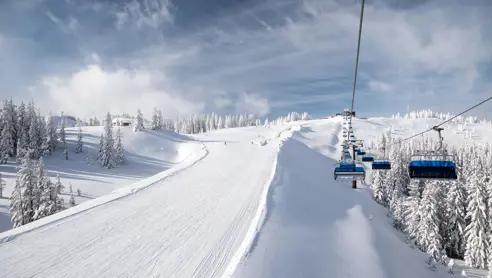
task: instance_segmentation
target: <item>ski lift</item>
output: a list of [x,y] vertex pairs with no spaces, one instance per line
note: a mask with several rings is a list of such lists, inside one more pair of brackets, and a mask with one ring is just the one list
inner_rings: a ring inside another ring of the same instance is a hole
[[[389,170],[391,169],[391,165],[390,161],[382,159],[383,160],[374,160],[372,163],[372,169],[375,170]],[[385,152],[385,148],[383,148],[383,158],[387,157],[386,156]]]
[[363,162],[372,162],[374,161],[374,157],[372,156],[363,156],[362,159]]
[[359,151],[358,150],[357,155],[362,155],[362,156],[366,155],[366,152],[364,151]]
[[365,171],[364,166],[360,164],[353,161],[340,161],[342,162],[338,162],[335,166],[334,173],[334,179],[337,180],[364,180],[365,178]]
[[[419,179],[442,180],[450,180],[457,179],[456,166],[452,156],[447,153],[447,151],[441,151],[443,139],[441,135],[442,128],[435,126],[432,129],[438,132],[439,139],[438,148],[434,151],[417,151],[412,155],[412,159],[408,167],[409,175],[411,179]],[[414,157],[420,157],[420,159],[414,159]],[[439,158],[441,159],[434,159]]]
[[372,169],[375,170],[387,170],[391,169],[391,165],[390,161],[373,161],[372,165]]

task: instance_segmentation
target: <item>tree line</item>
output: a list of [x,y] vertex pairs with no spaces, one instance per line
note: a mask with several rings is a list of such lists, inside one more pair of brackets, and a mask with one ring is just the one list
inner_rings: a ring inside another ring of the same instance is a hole
[[429,264],[446,263],[449,258],[464,259],[469,266],[480,268],[489,268],[492,275],[492,224],[490,220],[492,216],[492,150],[490,145],[483,146],[473,143],[460,147],[443,146],[455,161],[457,169],[458,179],[450,181],[436,180],[431,181],[423,180],[411,180],[408,174],[407,167],[415,150],[433,150],[437,142],[431,139],[419,139],[402,143],[391,137],[389,132],[379,136],[376,143],[375,148],[381,150],[386,149],[387,158],[392,162],[392,169],[387,171],[378,170],[373,172],[371,179],[374,200],[380,204],[388,208],[393,220],[393,227],[405,233],[409,241],[416,247],[429,255]]

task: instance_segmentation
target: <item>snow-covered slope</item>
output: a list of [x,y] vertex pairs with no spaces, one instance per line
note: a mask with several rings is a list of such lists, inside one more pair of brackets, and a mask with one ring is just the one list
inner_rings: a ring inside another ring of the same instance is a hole
[[[187,136],[165,131],[156,131],[146,130],[142,132],[133,132],[130,127],[122,127],[123,141],[126,151],[126,163],[118,168],[108,169],[102,167],[96,159],[99,146],[100,135],[103,131],[103,127],[83,127],[83,140],[84,144],[83,153],[78,154],[74,153],[77,133],[77,128],[66,128],[69,157],[67,161],[63,156],[61,146],[50,156],[43,158],[50,177],[54,178],[58,172],[65,187],[63,196],[68,205],[68,194],[69,186],[72,185],[75,194],[79,188],[81,195],[75,197],[77,204],[102,196],[137,181],[154,175],[177,165],[190,155],[194,153],[202,147],[199,143]],[[14,184],[18,165],[12,162],[7,165],[0,165],[0,171],[6,182],[6,187],[3,195],[7,198],[0,199],[0,232],[13,228],[8,211],[9,200]]]
[[[241,245],[258,215],[259,204],[266,194],[265,188],[269,185],[276,158],[278,146],[271,141],[281,134],[281,130],[258,128],[244,128],[218,131],[196,137],[205,145],[208,154],[192,166],[136,193],[81,212],[75,207],[65,212],[78,211],[72,215],[58,220],[56,214],[51,217],[54,221],[38,228],[35,221],[20,234],[17,228],[0,235],[0,261],[6,262],[0,266],[0,273],[6,277],[28,277],[35,275],[42,277],[60,277],[64,275],[72,277],[158,277],[217,277],[226,271],[234,268],[234,258],[241,258]],[[263,146],[251,143],[261,137],[270,142]],[[41,251],[44,256],[38,256]]]
[[[258,127],[226,129],[178,139],[184,148],[193,143],[196,148],[179,165],[157,175],[60,213],[7,232],[0,234],[0,272],[3,277],[273,277],[405,277],[450,277],[442,267],[436,273],[427,268],[426,255],[406,244],[402,235],[390,225],[386,209],[374,202],[365,187],[353,191],[348,184],[333,182],[333,167],[340,154],[342,118],[336,118],[278,125],[270,128]],[[410,135],[436,124],[439,120],[427,119],[376,119],[354,121],[355,135],[369,142],[389,128],[397,135]],[[461,144],[469,140],[485,143],[492,137],[490,125],[476,125],[466,128],[475,129],[468,135],[453,131],[459,124],[449,124],[443,134],[447,143]],[[149,155],[157,150],[156,141],[148,139]]]

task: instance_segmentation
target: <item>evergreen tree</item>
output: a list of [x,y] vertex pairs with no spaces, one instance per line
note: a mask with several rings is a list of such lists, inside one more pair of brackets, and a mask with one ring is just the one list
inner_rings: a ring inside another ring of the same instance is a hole
[[69,190],[70,196],[69,201],[69,205],[73,207],[73,206],[77,205],[76,204],[73,192],[72,186],[70,183]]
[[420,241],[424,250],[430,257],[434,261],[442,264],[444,255],[443,240],[440,234],[439,227],[440,223],[439,210],[438,206],[440,201],[438,198],[440,189],[438,184],[432,180],[424,190],[422,199],[421,210],[421,217],[419,230]]
[[10,205],[10,213],[12,217],[12,221],[14,228],[28,223],[32,222],[35,211],[34,205],[36,201],[35,196],[37,185],[37,179],[34,170],[35,168],[27,152],[22,161],[19,172],[18,172],[13,194],[12,195]]
[[101,157],[102,166],[107,168],[109,169],[113,167],[114,157],[114,152],[113,154],[114,146],[113,134],[112,127],[111,116],[108,112],[107,114],[104,127],[105,132],[104,137],[104,142]]
[[0,144],[0,164],[4,164],[6,163],[13,152],[13,140],[11,134],[11,130],[10,126],[8,122],[5,122],[1,133]]
[[125,150],[122,141],[122,135],[121,130],[119,127],[117,130],[116,140],[115,151],[115,161],[116,165],[120,165],[124,164],[125,160]]
[[135,118],[134,126],[134,130],[135,132],[139,132],[143,130],[144,130],[144,122],[143,115],[140,109],[138,109],[137,112],[137,114]]
[[35,213],[32,219],[36,220],[42,218],[51,214],[53,203],[51,199],[51,183],[44,169],[44,164],[42,156],[38,161],[37,165],[37,185],[38,191],[37,193],[38,203],[36,206]]
[[154,107],[152,117],[151,129],[154,130],[158,130],[159,128],[159,117],[157,108]]
[[65,188],[61,182],[59,173],[57,173],[56,177],[56,181],[54,187],[55,190],[54,190],[56,194],[61,194],[63,192],[64,188]]
[[64,144],[64,149],[63,153],[65,160],[68,160],[68,149],[66,144]]
[[104,134],[101,134],[100,138],[98,154],[96,160],[98,160],[98,161],[102,159],[102,157],[104,149]]
[[57,137],[55,124],[54,124],[52,115],[50,110],[49,115],[49,116],[46,117],[46,140],[47,150],[50,156],[52,152],[56,150],[57,142],[58,138]]
[[82,130],[80,124],[79,124],[78,128],[77,141],[75,149],[75,153],[81,153],[83,148],[83,135]]
[[0,172],[0,198],[3,198],[3,190],[5,189],[6,185],[6,183],[4,179],[3,178],[2,174]]
[[448,254],[450,257],[462,259],[465,251],[465,233],[466,223],[465,219],[466,215],[465,213],[466,209],[466,191],[461,182],[457,181],[451,183],[450,189],[447,195],[446,200],[447,207],[446,208],[448,224],[448,242],[447,246],[448,250]]
[[487,201],[486,190],[483,184],[481,184],[477,175],[470,176],[470,181],[468,185],[468,197],[467,220],[469,223],[465,230],[466,247],[464,259],[467,264],[474,267],[485,268],[487,263],[487,251],[488,247],[487,240],[488,242],[487,233],[488,228],[487,215]]

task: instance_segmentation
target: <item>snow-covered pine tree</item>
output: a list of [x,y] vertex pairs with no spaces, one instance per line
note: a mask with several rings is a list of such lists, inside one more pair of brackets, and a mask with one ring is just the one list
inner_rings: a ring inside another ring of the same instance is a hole
[[429,182],[424,190],[420,210],[421,211],[420,215],[421,217],[419,229],[419,236],[422,237],[418,240],[421,244],[424,251],[437,263],[443,263],[443,258],[445,258],[443,244],[443,240],[441,237],[439,229],[440,223],[439,208],[438,208],[440,200],[438,200],[440,188],[438,183],[434,181]]
[[104,142],[101,157],[101,162],[103,167],[107,167],[109,169],[113,167],[114,159],[114,144],[112,126],[111,116],[109,112],[108,111],[104,125]]
[[65,160],[68,160],[68,149],[66,144],[64,144],[64,149],[63,153]]
[[151,129],[154,130],[158,130],[159,128],[159,120],[158,111],[156,107],[154,107],[152,115]]
[[477,171],[476,175],[469,176],[469,181],[467,185],[468,193],[467,222],[469,223],[465,230],[465,239],[466,241],[465,254],[464,258],[466,263],[471,266],[481,268],[485,268],[487,264],[487,259],[488,241],[487,234],[488,230],[487,199],[487,194],[485,185],[480,182],[479,173],[481,167],[476,167],[478,163],[473,163]]
[[30,158],[28,153],[22,158],[22,163],[18,172],[14,190],[11,197],[9,210],[12,218],[11,218],[14,228],[28,223],[32,222],[35,211],[34,204],[36,202],[35,198],[36,198],[35,194],[37,186],[37,179],[34,170],[35,168]]
[[383,171],[373,171],[373,181],[372,185],[373,193],[373,199],[378,203],[386,207],[390,204],[387,203],[385,190],[384,182],[386,178],[386,173]]
[[29,132],[28,137],[29,135],[29,144],[28,149],[29,155],[31,159],[37,159],[40,157],[41,153],[41,149],[38,140],[40,132],[39,129],[39,123],[37,118],[36,115],[31,115],[31,118]]
[[13,140],[11,134],[11,128],[9,124],[9,122],[5,122],[1,133],[0,144],[0,164],[4,164],[6,163],[13,152]]
[[143,115],[140,109],[138,109],[137,112],[137,114],[135,118],[134,125],[134,130],[135,132],[139,132],[143,130],[144,130],[144,120]]
[[51,155],[53,151],[57,150],[56,149],[58,137],[57,139],[56,128],[56,127],[53,121],[53,116],[52,118],[51,110],[46,118],[46,142],[48,154]]
[[69,205],[73,207],[74,206],[76,205],[75,199],[74,197],[72,185],[70,183],[69,190],[70,197],[69,200]]
[[64,188],[65,188],[61,182],[60,177],[60,176],[59,172],[58,172],[55,179],[56,180],[55,183],[54,188],[57,194],[61,194],[63,192]]
[[40,219],[51,214],[53,203],[51,199],[51,190],[50,181],[45,172],[43,159],[44,158],[40,157],[37,164],[37,175],[38,201],[33,218],[35,220]]
[[78,125],[77,142],[76,141],[75,153],[81,153],[83,150],[83,136],[82,129],[79,123]]
[[4,179],[3,178],[2,174],[0,172],[0,198],[3,198],[3,190],[5,189],[6,185],[6,183]]
[[102,159],[102,157],[104,149],[104,144],[105,140],[104,138],[104,134],[101,134],[100,138],[99,147],[99,148],[96,160],[98,161]]
[[115,163],[116,165],[120,165],[124,164],[125,160],[125,150],[122,141],[122,133],[120,128],[118,126],[116,137],[115,152],[114,150],[115,156]]
[[466,223],[465,219],[466,215],[466,191],[461,180],[451,182],[449,190],[446,199],[446,213],[448,233],[447,252],[449,257],[461,259],[464,257],[465,247],[465,233]]

